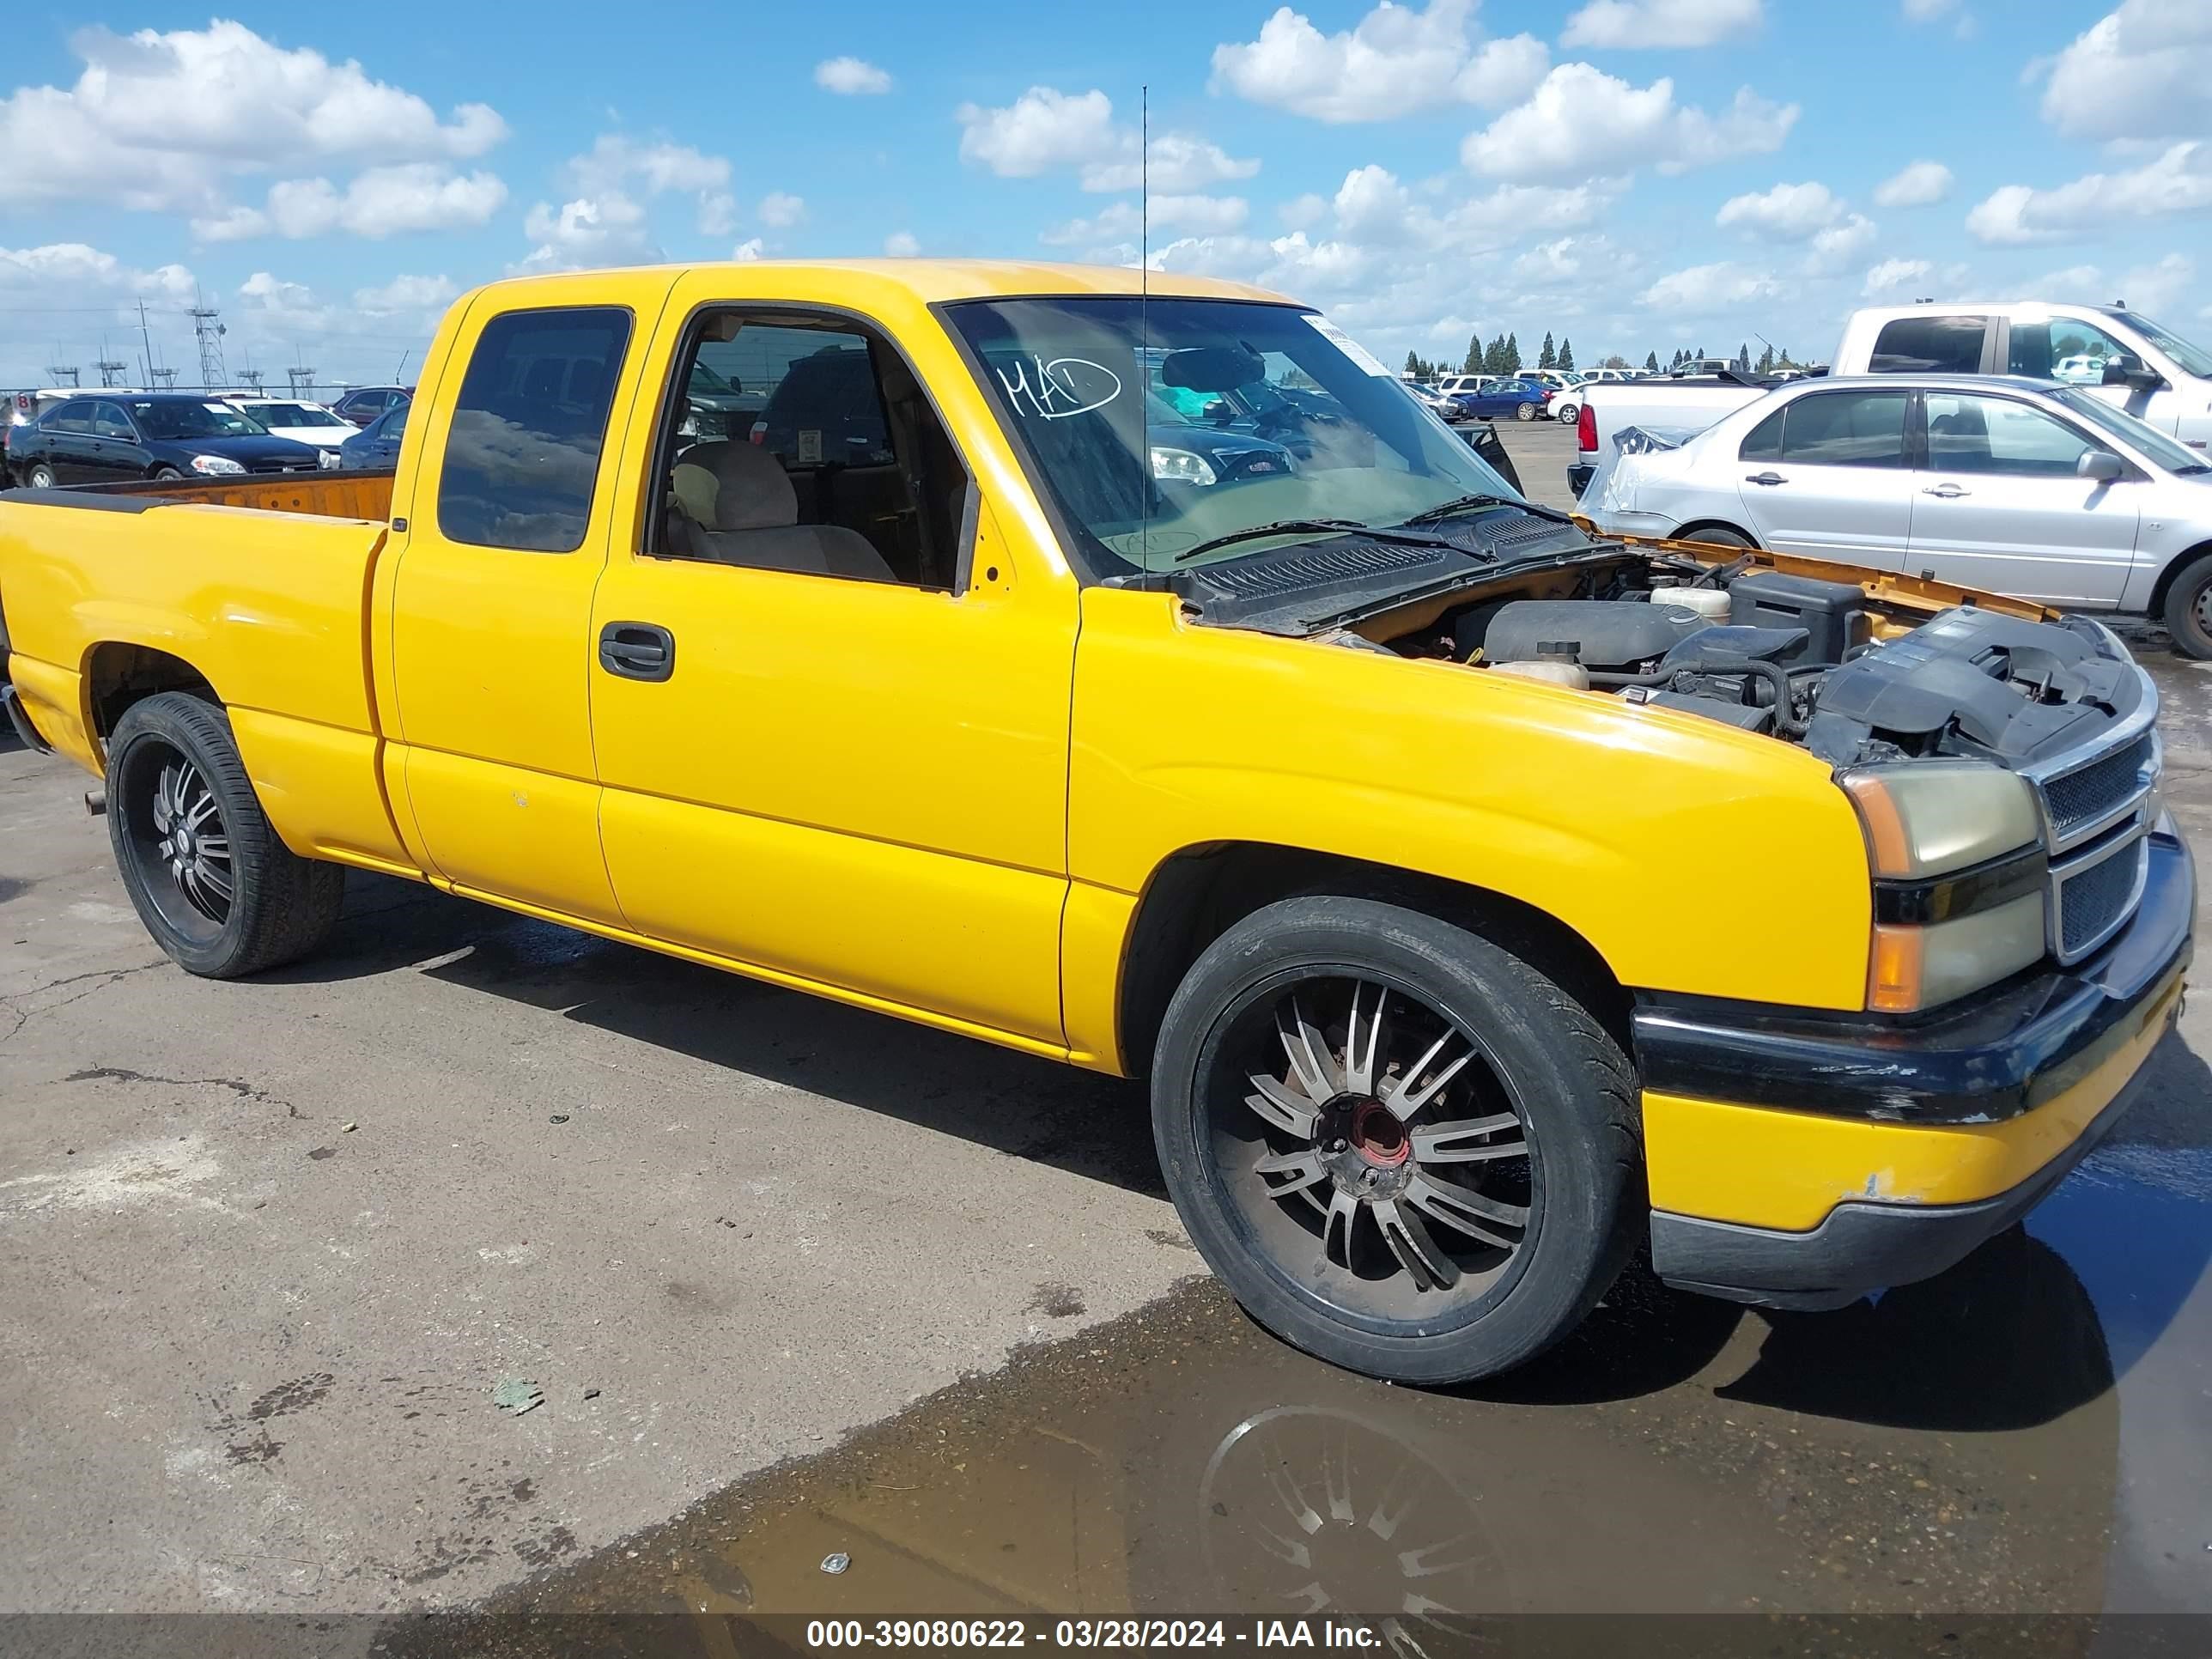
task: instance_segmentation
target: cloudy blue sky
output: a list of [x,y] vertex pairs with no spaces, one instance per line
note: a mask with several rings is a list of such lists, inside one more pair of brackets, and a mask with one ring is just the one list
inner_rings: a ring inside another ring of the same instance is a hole
[[968,3],[609,8],[545,0],[520,28],[484,7],[238,5],[214,21],[180,24],[173,8],[13,4],[0,103],[0,386],[44,383],[47,363],[140,357],[137,302],[147,305],[156,356],[196,374],[187,310],[197,291],[222,311],[229,367],[313,362],[326,378],[385,379],[461,288],[510,272],[619,262],[916,252],[1135,260],[1139,86],[1151,85],[1152,259],[1161,266],[1243,276],[1321,305],[1379,353],[1458,356],[1470,331],[1570,334],[1580,359],[1769,340],[1825,356],[1853,304],[1927,295],[2123,298],[2187,334],[2212,337],[2212,0],[1462,0],[1415,3]]

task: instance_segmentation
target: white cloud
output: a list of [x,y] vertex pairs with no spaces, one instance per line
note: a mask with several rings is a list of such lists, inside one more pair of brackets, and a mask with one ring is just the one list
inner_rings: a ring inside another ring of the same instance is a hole
[[1319,224],[1328,215],[1329,204],[1327,199],[1316,193],[1308,192],[1283,204],[1278,208],[1278,216],[1286,229],[1296,231],[1311,229]]
[[1211,89],[1333,124],[1387,120],[1457,100],[1500,108],[1524,96],[1548,68],[1549,52],[1537,38],[1527,33],[1474,46],[1468,33],[1476,0],[1429,0],[1424,7],[1382,0],[1349,29],[1324,35],[1304,13],[1279,6],[1251,41],[1219,44],[1212,52]]
[[1903,0],[1902,9],[1904,18],[1909,22],[1923,24],[1936,21],[1956,8],[1960,0]]
[[450,278],[441,274],[435,276],[402,275],[382,285],[357,289],[353,295],[353,304],[364,313],[381,314],[399,313],[442,311],[456,297],[459,290]]
[[564,165],[564,176],[577,191],[590,194],[623,187],[633,182],[641,183],[649,195],[674,191],[711,191],[726,186],[732,169],[726,158],[704,154],[695,148],[665,143],[641,143],[620,134],[602,134],[595,141],[592,150],[570,158]]
[[1525,98],[1540,84],[1550,68],[1549,52],[1543,42],[1532,35],[1525,33],[1489,40],[1473,54],[1454,88],[1461,99],[1485,108],[1506,108]]
[[806,205],[803,198],[794,194],[775,191],[762,200],[758,209],[758,216],[762,223],[772,228],[787,228],[801,223],[806,216]]
[[33,295],[48,293],[100,300],[111,295],[175,300],[189,298],[196,287],[191,271],[174,264],[148,270],[127,266],[114,255],[82,243],[63,243],[18,249],[0,248],[0,296],[19,305]]
[[283,49],[240,23],[217,21],[204,30],[142,31],[123,38],[100,27],[79,31],[70,44],[84,67],[71,88],[24,87],[0,102],[0,203],[97,200],[137,209],[220,213],[219,187],[225,176],[269,173],[280,165],[340,161],[385,163],[460,161],[482,155],[508,136],[505,121],[486,104],[459,105],[443,120],[422,98],[370,77],[356,61],[335,64],[313,48]]
[[611,263],[619,257],[641,257],[648,248],[646,209],[629,197],[617,191],[599,197],[574,198],[556,210],[544,202],[533,205],[525,216],[525,235],[538,245],[517,269],[532,271],[571,269],[585,264]]
[[1879,263],[1868,270],[1861,292],[1863,297],[1872,299],[1889,294],[1909,284],[1917,284],[1932,272],[1931,262],[1923,259],[1890,258]]
[[[1219,235],[1242,228],[1250,216],[1249,204],[1242,198],[1190,194],[1152,197],[1149,204],[1150,228],[1153,233],[1178,230],[1194,234]],[[1143,228],[1138,204],[1131,202],[1115,202],[1093,217],[1076,219],[1043,232],[1038,240],[1050,246],[1087,247],[1101,251],[1137,239]]]
[[1950,168],[1933,160],[1917,160],[1877,185],[1872,195],[1876,205],[1886,208],[1903,208],[1929,205],[1941,202],[1948,195],[1954,179]]
[[2212,208],[2212,146],[2195,141],[2172,144],[2159,156],[2138,168],[2112,173],[2093,173],[2046,191],[2013,184],[1999,188],[1969,212],[1965,224],[1970,234],[1985,244],[2010,245],[2068,240],[2110,232],[2117,222],[2203,212]]
[[1638,298],[1638,304],[1646,308],[1685,316],[1709,316],[1756,302],[1773,300],[1784,293],[1783,284],[1771,273],[1728,261],[1684,269],[1664,276],[1647,288]]
[[743,241],[733,247],[730,257],[732,261],[741,263],[756,261],[761,258],[763,253],[763,243],[762,238],[755,237]]
[[1257,173],[1259,161],[1231,157],[1218,146],[1186,134],[1163,134],[1141,157],[1137,132],[1115,119],[1111,100],[1097,88],[1077,95],[1040,86],[1029,88],[1011,106],[993,108],[965,103],[955,113],[963,129],[959,150],[963,160],[985,166],[1000,177],[1027,178],[1056,171],[1076,170],[1085,191],[1107,192],[1138,189],[1145,160],[1149,159],[1152,188],[1159,192],[1189,192]]
[[559,176],[576,194],[558,208],[541,200],[525,215],[525,234],[538,245],[514,270],[540,271],[653,257],[659,251],[652,238],[646,200],[673,192],[696,196],[696,223],[700,234],[716,237],[731,234],[738,222],[737,199],[728,189],[732,169],[726,158],[664,141],[640,142],[622,133],[599,134],[590,149],[567,159]]
[[717,237],[728,234],[735,229],[738,221],[738,207],[734,195],[727,191],[710,191],[701,194],[696,222],[699,231],[703,235]]
[[1562,46],[1607,49],[1701,47],[1756,30],[1763,21],[1763,0],[1593,0],[1570,17],[1561,37]]
[[1808,273],[1818,275],[1835,271],[1863,257],[1877,238],[1878,229],[1874,223],[1857,213],[1850,213],[1838,222],[1820,231],[1813,237],[1807,263]]
[[1725,201],[1715,220],[1722,228],[1739,228],[1775,240],[1802,240],[1836,223],[1844,211],[1842,202],[1823,183],[1809,182],[1798,184],[1779,183],[1765,192],[1740,195]]
[[1717,117],[1695,106],[1676,105],[1672,80],[1662,77],[1643,89],[1577,62],[1553,68],[1528,100],[1464,140],[1461,158],[1471,170],[1500,179],[1540,179],[1618,174],[1647,163],[1668,173],[1778,149],[1800,115],[1797,105],[1777,106],[1744,88]]
[[343,189],[326,178],[284,179],[269,188],[264,209],[233,207],[217,215],[191,221],[194,237],[207,243],[246,240],[272,234],[292,240],[319,237],[337,230],[374,240],[403,233],[460,228],[484,224],[507,202],[505,183],[487,171],[460,174],[441,163],[421,162],[368,168],[356,175]]
[[2069,137],[2130,142],[2196,136],[2212,129],[2212,8],[2200,0],[2125,0],[2063,50],[2051,63],[2041,106],[2042,117]]
[[918,240],[910,232],[901,231],[891,234],[884,240],[883,251],[885,255],[896,258],[909,258],[917,256],[921,249]]
[[2014,298],[2105,304],[2121,299],[2132,309],[2152,314],[2168,314],[2183,303],[2196,285],[2195,262],[2180,252],[2169,252],[2154,263],[2136,266],[2115,275],[2097,265],[2083,264],[2047,272],[2014,289]]
[[884,94],[891,90],[894,82],[890,74],[878,66],[857,57],[842,56],[817,63],[812,75],[817,87],[843,95]]

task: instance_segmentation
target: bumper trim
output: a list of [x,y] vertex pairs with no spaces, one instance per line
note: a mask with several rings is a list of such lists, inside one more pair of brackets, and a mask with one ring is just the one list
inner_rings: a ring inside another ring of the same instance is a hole
[[1674,1287],[1759,1306],[1812,1311],[1843,1307],[1875,1291],[1917,1282],[1945,1271],[2031,1211],[2087,1157],[2131,1105],[2142,1084],[2140,1071],[2071,1145],[2017,1187],[1985,1200],[1946,1206],[1851,1202],[1841,1203],[1813,1231],[1794,1234],[1656,1210],[1651,1216],[1652,1263],[1656,1275]]
[[2129,1015],[2191,961],[2197,887],[2191,855],[2168,819],[2150,833],[2142,897],[2132,919],[2095,958],[2070,968],[2030,974],[1972,1000],[1966,1007],[1907,1020],[1640,993],[1631,1018],[1644,1089],[1703,1099],[1875,1121],[1929,1125],[1998,1122],[2033,1109],[2071,1087],[2128,1039]]

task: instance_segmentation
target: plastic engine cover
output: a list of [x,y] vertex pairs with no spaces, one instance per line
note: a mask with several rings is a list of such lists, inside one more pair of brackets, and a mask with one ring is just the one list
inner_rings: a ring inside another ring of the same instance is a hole
[[1642,601],[1566,600],[1516,600],[1500,607],[1488,623],[1481,644],[1486,657],[1492,661],[1526,660],[1565,650],[1586,667],[1604,672],[1627,669],[1662,656],[1693,631],[1708,626],[1706,620],[1690,610]]

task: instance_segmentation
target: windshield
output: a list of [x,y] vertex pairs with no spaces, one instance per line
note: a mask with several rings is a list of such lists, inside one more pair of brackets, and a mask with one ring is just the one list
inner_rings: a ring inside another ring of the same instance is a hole
[[[963,302],[945,311],[981,363],[982,380],[1006,428],[1044,481],[1078,544],[1071,550],[1091,580],[1177,568],[1177,556],[1211,540],[1279,520],[1328,519],[1386,527],[1469,495],[1519,496],[1467,443],[1410,395],[1389,370],[1317,314],[1283,306],[1220,300],[1079,297]],[[1195,465],[1189,453],[1153,448],[1146,434],[1165,424],[1210,428],[1223,434]],[[1229,560],[1327,531],[1240,541],[1200,560]]]
[[2212,378],[2212,353],[2173,334],[2137,313],[2110,310],[2104,314],[2131,328],[2174,362],[2185,374],[2200,378]]
[[246,412],[265,426],[271,428],[349,428],[349,424],[329,410],[318,405],[291,404],[250,405]]
[[255,420],[228,406],[187,401],[149,401],[131,403],[129,406],[142,429],[155,439],[249,436],[264,434],[267,429]]
[[2069,386],[2053,390],[2047,395],[2070,411],[2125,442],[2166,471],[2196,476],[2212,471],[2203,456],[2090,392]]

